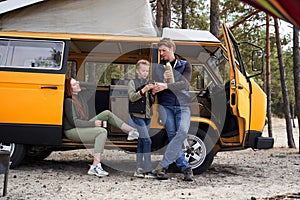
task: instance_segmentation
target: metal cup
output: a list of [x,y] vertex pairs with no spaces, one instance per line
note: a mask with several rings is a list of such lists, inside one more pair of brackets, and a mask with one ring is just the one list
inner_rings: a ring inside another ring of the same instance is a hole
[[102,126],[103,128],[107,128],[107,121],[102,121]]

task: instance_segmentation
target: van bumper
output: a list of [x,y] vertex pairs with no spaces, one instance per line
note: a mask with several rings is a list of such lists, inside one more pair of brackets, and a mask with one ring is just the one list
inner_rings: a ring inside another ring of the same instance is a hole
[[274,144],[274,138],[270,137],[261,137],[262,133],[257,131],[248,131],[246,135],[245,147],[248,147],[256,149],[268,149],[273,148]]
[[268,149],[273,148],[274,144],[274,138],[270,137],[257,137],[256,145],[256,149]]

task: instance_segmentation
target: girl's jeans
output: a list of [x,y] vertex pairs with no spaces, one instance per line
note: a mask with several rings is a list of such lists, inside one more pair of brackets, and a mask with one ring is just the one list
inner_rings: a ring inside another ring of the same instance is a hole
[[182,151],[182,146],[184,141],[187,137],[188,132],[190,125],[190,108],[187,106],[160,106],[160,116],[165,126],[169,139],[169,143],[165,152],[163,158],[160,162],[161,166],[167,169],[171,163],[173,163],[176,159],[176,165],[180,168],[182,172],[191,167],[185,159],[184,153]]
[[136,117],[132,116],[132,119],[135,124],[135,126],[137,129],[139,133],[136,158],[137,164],[137,168],[143,168],[143,158],[144,160],[144,168],[145,172],[150,172],[153,170],[151,160],[151,146],[152,142],[150,137],[149,135],[149,131],[151,119],[143,118]]

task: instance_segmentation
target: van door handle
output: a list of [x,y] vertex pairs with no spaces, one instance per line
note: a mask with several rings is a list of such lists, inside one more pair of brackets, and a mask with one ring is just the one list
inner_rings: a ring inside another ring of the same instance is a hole
[[238,86],[238,89],[243,89],[245,87],[242,86]]
[[56,86],[41,86],[41,89],[52,89],[57,90],[59,88]]

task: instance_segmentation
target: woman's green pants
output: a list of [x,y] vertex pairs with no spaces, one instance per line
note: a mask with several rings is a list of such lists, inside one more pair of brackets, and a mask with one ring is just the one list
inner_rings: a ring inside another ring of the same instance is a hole
[[[73,141],[85,143],[85,142],[89,143],[94,142],[94,152],[97,153],[103,153],[104,149],[104,147],[107,137],[107,131],[105,128],[99,127],[86,127],[82,128],[78,127],[77,128],[69,129],[70,130],[65,130],[65,133],[66,137]],[[124,122],[114,114],[108,110],[106,110],[89,120],[92,121],[99,120],[103,121],[107,121],[110,124],[115,127],[121,128],[121,127]]]

